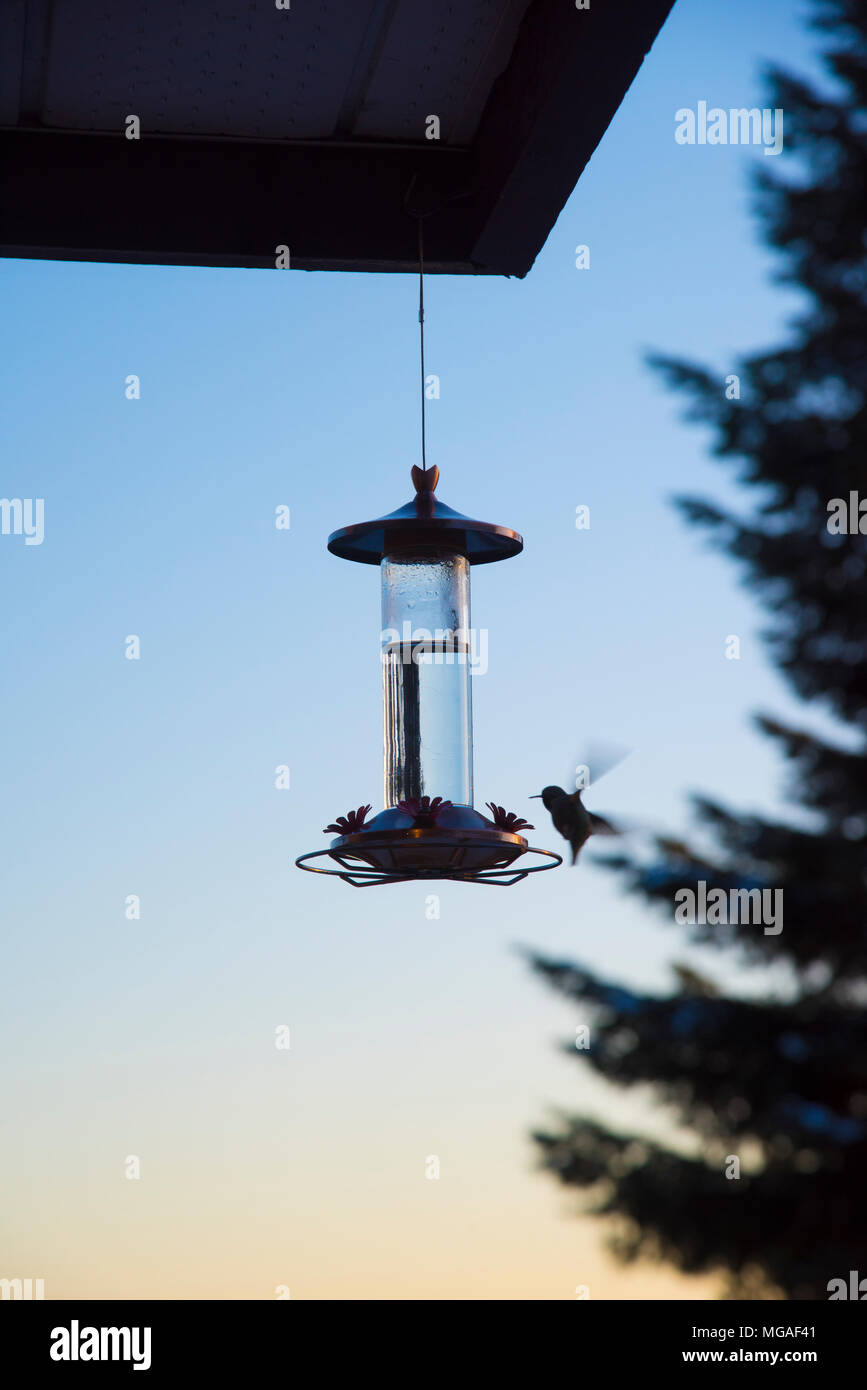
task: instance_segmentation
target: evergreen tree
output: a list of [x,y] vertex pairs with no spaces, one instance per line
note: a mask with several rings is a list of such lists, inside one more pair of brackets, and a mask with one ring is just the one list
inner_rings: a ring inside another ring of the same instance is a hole
[[697,819],[713,832],[711,857],[659,836],[655,863],[624,855],[608,861],[634,891],[673,917],[681,889],[783,889],[784,931],[692,926],[690,940],[725,948],[747,961],[788,963],[794,984],[793,998],[727,998],[695,972],[680,968],[678,990],[670,997],[646,995],[601,980],[579,965],[533,956],[533,965],[556,989],[588,1005],[596,1027],[584,1062],[618,1086],[649,1084],[699,1142],[693,1156],[576,1118],[535,1136],[544,1166],[566,1184],[593,1189],[592,1211],[614,1217],[614,1247],[625,1260],[650,1254],[688,1272],[727,1271],[731,1297],[829,1298],[829,1283],[856,1268],[867,1279],[867,1020],[867,406],[867,241],[864,218],[867,183],[867,0],[815,0],[814,25],[831,38],[824,58],[835,80],[833,100],[775,68],[768,75],[770,105],[785,112],[785,153],[761,164],[756,189],[766,238],[778,255],[782,279],[805,290],[807,306],[782,348],[741,360],[739,399],[728,399],[718,374],[670,358],[651,359],[669,383],[689,397],[689,417],[713,427],[715,454],[734,463],[748,496],[749,515],[735,516],[697,498],[678,499],[684,515],[732,555],[770,617],[765,638],[772,658],[797,692],[837,718],[841,733],[836,746],[763,715],[756,721],[788,761],[788,793],[805,810],[796,827],[694,797]]

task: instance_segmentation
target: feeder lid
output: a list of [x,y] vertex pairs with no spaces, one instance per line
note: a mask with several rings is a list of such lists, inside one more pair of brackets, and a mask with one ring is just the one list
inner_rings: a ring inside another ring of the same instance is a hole
[[327,549],[339,557],[358,562],[378,565],[385,554],[422,547],[441,547],[464,554],[471,564],[491,563],[518,555],[523,549],[523,537],[509,528],[470,519],[439,501],[434,494],[440,471],[435,467],[425,470],[413,466],[412,474],[416,497],[403,507],[378,519],[341,528],[329,536]]

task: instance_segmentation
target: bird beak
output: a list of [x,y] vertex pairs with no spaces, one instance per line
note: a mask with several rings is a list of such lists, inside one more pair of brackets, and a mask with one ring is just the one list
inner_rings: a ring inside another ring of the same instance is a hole
[[531,795],[528,799],[541,799],[541,794],[533,794],[535,795]]

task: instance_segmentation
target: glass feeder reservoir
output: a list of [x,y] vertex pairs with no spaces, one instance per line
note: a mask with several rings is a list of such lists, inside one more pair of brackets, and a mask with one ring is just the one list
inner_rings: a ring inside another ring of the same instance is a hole
[[[339,832],[327,850],[299,856],[298,867],[337,875],[356,886],[429,878],[510,884],[537,870],[556,867],[563,860],[549,851],[531,849],[519,831],[527,823],[490,802],[491,818],[474,810],[471,679],[473,647],[470,619],[470,569],[473,564],[491,563],[517,555],[524,548],[521,536],[508,528],[469,519],[441,503],[435,496],[439,470],[412,468],[416,497],[401,509],[374,521],[346,527],[329,536],[328,551],[350,561],[379,565],[381,580],[381,649],[383,704],[384,810],[368,821],[365,804],[326,829]],[[542,855],[547,862],[531,867],[516,863],[528,853]],[[337,869],[322,869],[308,862],[327,856],[339,865]]]
[[407,800],[438,796],[459,806],[473,806],[469,562],[465,555],[444,547],[425,551],[392,551],[381,560],[384,753],[384,803],[387,809]]

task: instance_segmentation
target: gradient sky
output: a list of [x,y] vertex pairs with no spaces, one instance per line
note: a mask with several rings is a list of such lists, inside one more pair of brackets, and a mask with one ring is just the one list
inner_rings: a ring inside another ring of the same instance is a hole
[[[327,554],[328,532],[403,504],[418,451],[416,282],[410,277],[6,261],[0,263],[0,493],[45,499],[45,543],[0,537],[3,595],[2,1052],[0,1277],[44,1277],[47,1297],[270,1298],[281,1284],[297,1298],[572,1298],[581,1283],[597,1298],[714,1296],[719,1283],[613,1264],[575,1200],[537,1172],[528,1132],[557,1106],[668,1136],[671,1119],[644,1099],[612,1093],[556,1047],[581,1020],[531,975],[513,948],[524,943],[650,989],[667,989],[674,958],[747,990],[767,989],[771,977],[694,951],[591,862],[528,880],[506,892],[440,883],[441,920],[426,920],[424,883],[363,892],[295,870],[295,855],[327,844],[320,827],[359,801],[382,805],[378,574]],[[489,630],[489,673],[473,680],[476,804],[495,799],[536,821],[535,844],[560,845],[530,793],[564,778],[590,739],[618,740],[635,751],[590,797],[591,807],[676,834],[687,830],[690,789],[763,810],[780,809],[779,763],[747,722],[756,707],[806,719],[766,663],[757,638],[763,619],[729,564],[682,524],[667,500],[682,489],[735,500],[738,495],[641,357],[654,346],[732,372],[737,354],[779,341],[798,298],[771,284],[772,259],[756,238],[747,175],[760,150],[675,144],[678,107],[763,105],[762,61],[816,72],[815,43],[792,0],[680,0],[526,280],[431,276],[426,293],[427,368],[441,377],[441,399],[428,404],[428,460],[441,468],[440,496],[452,507],[520,530],[523,556],[473,572],[473,624]],[[726,635],[741,635],[742,660],[724,660]],[[141,921],[125,920],[126,895],[141,895]],[[124,659],[126,635],[141,636],[141,661]],[[591,506],[591,530],[575,531],[575,507]],[[291,530],[274,529],[277,505],[291,506]],[[577,244],[591,246],[591,269],[575,270]],[[141,377],[141,400],[124,398],[127,374]],[[290,765],[291,789],[275,790],[276,765]],[[440,1156],[440,1181],[425,1180],[427,1155]],[[126,1155],[141,1158],[141,1180],[125,1178]],[[291,1051],[275,1049],[277,1026],[291,1028]]]

